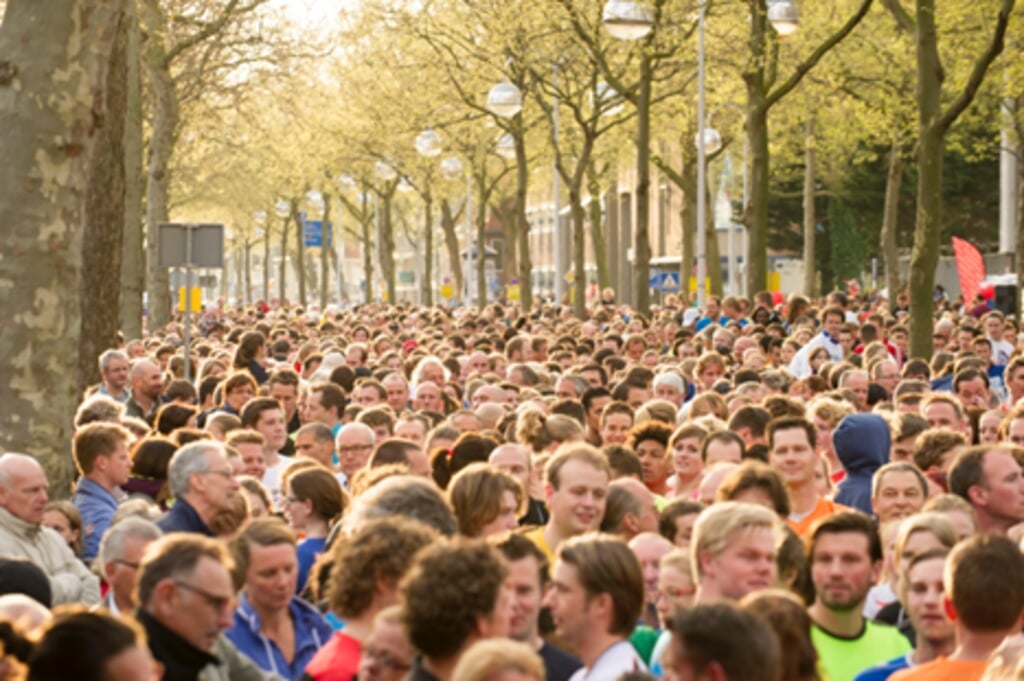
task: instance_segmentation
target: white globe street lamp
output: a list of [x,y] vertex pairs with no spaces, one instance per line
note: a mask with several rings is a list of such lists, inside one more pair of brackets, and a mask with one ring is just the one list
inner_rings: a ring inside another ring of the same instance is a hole
[[427,158],[433,158],[439,156],[442,151],[442,141],[440,135],[432,129],[427,129],[422,132],[416,137],[415,146],[420,155]]
[[503,118],[511,118],[521,111],[523,102],[521,90],[509,81],[503,81],[492,87],[487,97],[486,108],[494,114]]
[[319,214],[324,210],[325,204],[322,193],[316,190],[311,190],[305,195],[306,202],[313,213]]
[[[722,148],[722,139],[718,131],[713,128],[707,127],[703,131],[703,146],[705,155],[710,155],[714,154]],[[701,146],[701,137],[699,134],[695,139],[696,146]]]
[[501,157],[510,160],[514,160],[516,156],[515,137],[510,133],[504,133],[497,139],[495,149],[496,153]]
[[774,28],[781,38],[792,34],[798,29],[799,19],[798,9],[794,0],[774,0],[768,5],[767,16],[768,20]]
[[339,188],[343,191],[347,191],[357,188],[357,181],[350,175],[346,173],[338,176],[337,181]]
[[449,157],[442,160],[440,166],[440,173],[445,179],[452,180],[457,179],[462,176],[463,168],[461,160],[456,157]]
[[276,216],[282,219],[289,217],[291,211],[290,208],[290,204],[284,199],[279,199],[276,204],[274,209]]
[[385,161],[381,160],[376,163],[375,168],[375,174],[377,178],[385,182],[389,182],[393,180],[397,177],[397,173],[391,165]]
[[263,210],[259,210],[254,212],[253,217],[255,223],[261,226],[266,224],[268,217],[268,213]]
[[622,40],[638,40],[648,35],[654,27],[654,15],[652,9],[645,3],[632,0],[608,0],[603,9],[602,22],[606,29],[612,37]]

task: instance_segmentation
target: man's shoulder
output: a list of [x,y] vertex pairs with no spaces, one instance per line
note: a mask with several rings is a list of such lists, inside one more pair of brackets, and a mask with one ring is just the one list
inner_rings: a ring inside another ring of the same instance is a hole
[[975,681],[981,678],[987,665],[987,660],[951,660],[941,657],[928,663],[896,672],[890,677],[890,681]]

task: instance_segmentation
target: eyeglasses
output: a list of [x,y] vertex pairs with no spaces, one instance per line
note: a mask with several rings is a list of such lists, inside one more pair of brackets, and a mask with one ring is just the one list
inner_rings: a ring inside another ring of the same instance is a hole
[[233,471],[227,470],[209,470],[201,473],[205,475],[209,474],[218,475],[228,480],[233,479],[234,475]]
[[218,612],[222,612],[232,606],[233,597],[226,597],[210,593],[198,587],[176,579],[174,583],[179,587],[192,592],[200,596],[210,606]]
[[405,671],[411,669],[411,664],[403,662],[389,652],[366,646],[363,650],[363,655],[374,659],[379,666],[386,669],[390,669],[398,671]]
[[338,447],[336,451],[340,454],[351,454],[360,452],[368,450],[373,448],[373,445],[369,444],[362,445],[353,445],[345,447]]

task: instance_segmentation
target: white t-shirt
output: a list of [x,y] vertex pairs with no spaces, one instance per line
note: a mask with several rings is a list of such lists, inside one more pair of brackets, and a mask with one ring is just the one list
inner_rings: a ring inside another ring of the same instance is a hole
[[616,681],[623,673],[635,671],[647,672],[647,668],[632,645],[628,640],[621,640],[605,650],[591,668],[582,667],[571,676],[569,681]]

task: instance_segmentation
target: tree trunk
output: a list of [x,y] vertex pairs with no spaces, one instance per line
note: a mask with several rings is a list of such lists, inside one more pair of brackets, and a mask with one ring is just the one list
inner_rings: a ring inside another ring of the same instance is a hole
[[486,275],[486,266],[487,262],[485,240],[488,199],[488,193],[485,186],[485,178],[481,178],[482,182],[479,188],[479,200],[476,212],[476,227],[477,255],[476,265],[477,293],[477,305],[480,310],[487,304],[488,294]]
[[[1017,174],[1018,192],[1017,196],[1016,231],[1014,262],[1014,269],[1017,280],[1017,307],[1015,311],[1019,320],[1024,294],[1024,162],[1017,162]],[[1024,159],[1024,143],[1019,143],[1016,150],[1018,159]]]
[[[684,153],[682,161],[681,176],[682,183],[676,183],[682,191],[682,204],[680,209],[681,233],[680,263],[679,268],[680,293],[684,296],[684,303],[688,306],[691,299],[690,281],[693,277],[695,287],[703,284],[695,279],[695,239],[697,226],[696,207],[697,166],[695,156]],[[696,289],[694,289],[692,300],[696,300]]]
[[296,268],[296,272],[298,283],[298,304],[305,308],[307,304],[306,285],[307,281],[306,260],[305,258],[306,254],[304,241],[305,237],[305,226],[301,218],[298,208],[298,199],[292,199],[290,202],[291,213],[296,227],[296,249],[294,267]]
[[329,260],[328,256],[330,248],[329,241],[331,237],[329,227],[331,201],[329,194],[323,194],[324,209],[322,217],[320,258],[320,307],[321,313],[326,310],[329,300],[329,287],[330,275]]
[[598,285],[601,290],[612,285],[608,260],[608,251],[603,209],[600,177],[595,163],[592,158],[587,165],[587,176],[588,192],[591,198],[589,206],[592,244],[597,272]]
[[766,288],[767,282],[767,269],[766,265],[767,249],[769,170],[769,159],[767,117],[759,103],[755,103],[756,95],[752,95],[748,107],[747,132],[750,155],[750,199],[745,214],[745,222],[748,232],[748,251],[745,258],[746,264],[747,291],[751,295]]
[[146,203],[147,247],[147,281],[148,301],[147,310],[148,330],[152,332],[160,329],[171,320],[171,301],[168,269],[158,266],[158,225],[168,221],[168,195],[171,176],[170,162],[180,121],[179,103],[162,37],[167,33],[166,21],[158,0],[142,0],[140,5],[142,22],[147,34],[143,58],[148,78],[151,112]]
[[53,496],[67,497],[74,472],[69,452],[73,416],[78,402],[76,369],[81,331],[82,225],[86,222],[92,158],[105,132],[96,129],[105,123],[95,107],[107,85],[113,47],[125,38],[116,34],[125,27],[125,2],[92,3],[81,0],[51,0],[43,10],[35,0],[9,0],[0,33],[0,156],[3,160],[0,187],[0,228],[3,234],[4,256],[0,261],[0,343],[8,359],[0,365],[0,446],[6,451],[30,452],[45,467]]
[[[585,319],[585,302],[586,285],[585,262],[585,230],[586,212],[582,204],[581,190],[582,180],[582,173],[577,173],[573,179],[580,178],[569,187],[570,211],[572,216],[573,234],[572,244],[574,281],[573,286],[573,314],[579,319]],[[562,272],[557,274],[562,277]]]
[[373,241],[371,235],[371,223],[372,217],[369,211],[369,196],[364,192],[362,202],[362,211],[359,217],[363,236],[362,243],[363,247],[364,275],[365,280],[364,291],[364,301],[367,305],[373,302],[375,286],[373,260]]
[[424,257],[424,270],[421,282],[421,304],[426,307],[433,307],[433,259],[434,255],[433,248],[433,204],[431,195],[429,191],[424,197],[424,208],[423,241],[425,250]]
[[[705,205],[709,207],[705,212],[705,263],[708,282],[712,295],[721,297],[723,293],[723,276],[718,238],[714,220],[714,203],[711,198],[716,194],[713,188],[713,182],[708,181],[706,187],[707,196]],[[709,178],[707,172],[704,177]]]
[[918,358],[930,358],[933,349],[932,338],[933,309],[932,295],[939,252],[939,240],[941,235],[942,165],[944,146],[944,132],[938,125],[941,104],[942,68],[938,53],[933,0],[917,0],[917,55],[918,79],[917,96],[919,121],[918,132],[918,176],[914,239],[910,268],[910,356]]
[[381,208],[379,258],[382,275],[384,277],[387,295],[387,303],[393,305],[397,303],[397,291],[396,272],[394,256],[395,248],[394,231],[392,221],[392,206],[394,194],[394,186],[382,198]]
[[899,199],[903,178],[904,159],[899,141],[894,138],[890,150],[881,234],[885,272],[885,278],[890,309],[894,308],[895,299],[900,287],[900,277],[898,243],[898,211]]
[[95,91],[94,109],[97,113],[99,123],[95,130],[95,146],[89,160],[88,178],[82,246],[81,290],[89,293],[81,299],[81,337],[78,350],[78,393],[101,380],[97,359],[104,350],[117,347],[117,333],[119,329],[121,278],[110,274],[120,273],[125,222],[125,134],[128,68],[128,17],[121,11],[112,27],[109,46],[106,87]]
[[270,288],[270,276],[271,268],[270,255],[271,237],[269,224],[264,224],[263,229],[264,229],[263,240],[264,244],[263,263],[263,274],[262,297],[263,301],[269,304],[271,297]]
[[143,125],[141,75],[141,39],[136,2],[126,2],[128,17],[127,104],[124,145],[125,191],[124,230],[121,269],[121,329],[127,340],[141,338],[143,334],[143,295],[146,285],[146,255],[143,245],[143,230],[142,199],[144,190],[143,149]]
[[286,277],[287,271],[286,267],[287,259],[287,249],[289,225],[291,221],[291,214],[282,220],[282,227],[280,249],[279,278],[279,287],[278,304],[284,307],[287,296]]
[[532,282],[532,262],[530,244],[530,226],[526,213],[529,171],[528,161],[525,148],[524,133],[520,124],[514,131],[517,169],[516,178],[516,206],[515,211],[516,231],[519,239],[518,276],[521,309],[527,313],[533,306]]
[[252,304],[252,243],[250,239],[246,238],[244,245],[244,260],[242,264],[244,293],[239,297],[238,304],[248,306]]
[[636,140],[637,168],[635,244],[634,261],[634,279],[636,310],[639,314],[648,315],[650,311],[650,297],[649,274],[651,254],[649,234],[650,147],[650,127],[652,71],[649,56],[645,53],[640,62],[640,77],[637,104],[637,135]]
[[442,211],[441,224],[449,257],[449,265],[452,269],[454,297],[457,300],[461,299],[461,295],[464,283],[462,265],[459,252],[458,237],[456,229],[456,221],[451,209],[451,205],[448,199],[443,199],[441,206]]
[[805,140],[805,171],[803,193],[803,220],[804,246],[803,251],[804,273],[804,293],[809,299],[813,299],[817,294],[817,282],[818,274],[815,264],[816,260],[815,251],[816,225],[817,221],[815,207],[816,143],[813,112],[806,123]]

